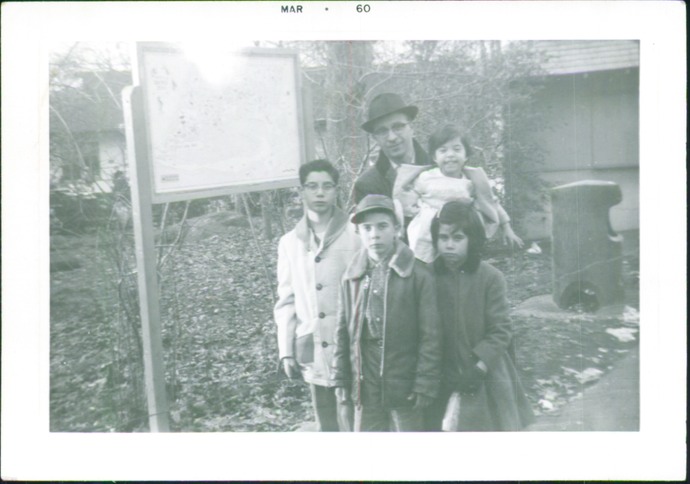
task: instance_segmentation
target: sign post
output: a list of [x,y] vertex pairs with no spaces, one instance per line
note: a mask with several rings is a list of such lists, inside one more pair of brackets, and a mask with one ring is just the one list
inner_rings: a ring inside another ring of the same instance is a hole
[[150,183],[149,165],[147,161],[145,130],[141,108],[141,89],[137,87],[127,87],[122,93],[126,132],[128,158],[132,191],[133,229],[135,240],[140,311],[142,327],[143,359],[146,394],[149,413],[149,426],[151,432],[169,432],[169,416],[165,380],[158,285],[157,277]]

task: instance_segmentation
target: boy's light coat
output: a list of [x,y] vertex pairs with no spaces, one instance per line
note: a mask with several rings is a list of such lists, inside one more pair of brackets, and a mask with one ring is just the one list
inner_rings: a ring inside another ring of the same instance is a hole
[[359,238],[344,212],[336,207],[320,246],[316,245],[308,226],[306,215],[301,219],[293,230],[283,236],[279,242],[277,271],[278,281],[278,300],[274,309],[274,316],[278,331],[279,358],[290,356],[295,357],[295,339],[312,334],[314,346],[314,363],[304,368],[303,375],[306,381],[323,386],[329,386],[329,369],[334,349],[334,337],[340,280],[348,264],[361,245]]

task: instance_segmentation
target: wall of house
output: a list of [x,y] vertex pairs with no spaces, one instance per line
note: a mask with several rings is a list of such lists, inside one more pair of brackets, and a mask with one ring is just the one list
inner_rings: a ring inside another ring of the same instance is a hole
[[113,174],[119,170],[127,174],[126,155],[126,142],[123,134],[117,131],[103,131],[98,135],[99,141],[100,179],[101,180],[109,183],[112,179]]
[[[623,195],[622,203],[612,208],[610,213],[613,229],[621,231],[639,228],[639,70],[635,68],[571,75],[553,76],[546,82],[546,86],[538,99],[538,108],[545,113],[547,128],[536,134],[538,144],[544,148],[544,165],[539,175],[553,186],[588,179],[613,181],[620,185]],[[544,212],[532,214],[524,220],[525,237],[529,239],[549,238],[551,225],[550,212],[548,206]]]

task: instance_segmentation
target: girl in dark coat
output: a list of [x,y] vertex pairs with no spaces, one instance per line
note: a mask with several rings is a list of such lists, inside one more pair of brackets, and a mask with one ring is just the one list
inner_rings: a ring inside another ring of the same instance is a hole
[[480,258],[485,239],[483,224],[469,203],[456,201],[445,204],[431,225],[433,243],[440,256],[434,261],[438,301],[444,332],[443,380],[441,397],[427,413],[427,424],[431,430],[440,430],[445,411],[452,394],[456,391],[460,396],[459,414],[456,413],[454,430],[467,431],[496,431],[519,430],[533,421],[534,416],[519,379],[512,354],[512,332],[507,303],[505,278],[501,272]]

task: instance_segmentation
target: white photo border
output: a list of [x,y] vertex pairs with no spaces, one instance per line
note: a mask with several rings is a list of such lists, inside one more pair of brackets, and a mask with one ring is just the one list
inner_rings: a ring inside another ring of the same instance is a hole
[[[2,203],[3,233],[2,417],[3,479],[46,480],[293,480],[298,479],[365,480],[684,479],[686,466],[686,183],[685,162],[686,108],[685,4],[678,2],[412,2],[369,2],[370,12],[356,12],[357,2],[304,2],[302,14],[281,13],[279,2],[4,2],[2,6]],[[49,433],[49,377],[48,54],[52,43],[66,41],[178,41],[187,38],[221,41],[227,39],[292,40],[513,39],[640,39],[640,50],[641,318],[641,423],[640,432],[468,434],[327,434],[305,433],[132,434]]]

